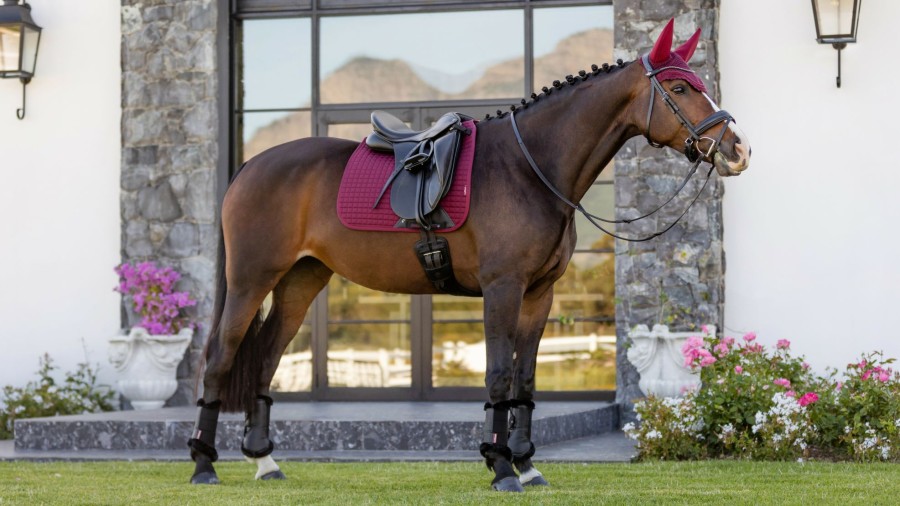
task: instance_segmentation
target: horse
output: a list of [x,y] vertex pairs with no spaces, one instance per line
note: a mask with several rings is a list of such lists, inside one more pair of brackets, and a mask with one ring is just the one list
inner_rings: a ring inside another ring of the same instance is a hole
[[[532,462],[535,449],[530,439],[537,351],[551,307],[554,283],[563,275],[576,244],[574,212],[593,181],[627,140],[642,134],[653,146],[674,148],[696,163],[710,163],[722,177],[738,175],[749,167],[750,145],[729,114],[719,109],[688,64],[699,40],[700,31],[673,51],[673,24],[671,20],[640,63],[619,61],[558,81],[511,111],[478,122],[468,219],[457,230],[442,234],[453,252],[453,273],[460,287],[483,297],[487,363],[485,379],[488,394],[481,454],[494,475],[491,484],[495,490],[522,492],[524,486],[549,484]],[[301,139],[276,146],[250,159],[234,177],[222,202],[218,276],[213,318],[206,345],[203,384],[194,431],[188,443],[195,466],[192,484],[215,484],[215,434],[219,410],[247,413],[241,451],[257,465],[256,479],[285,479],[285,475],[271,456],[274,446],[269,438],[270,384],[283,352],[301,324],[310,304],[335,273],[370,289],[405,294],[434,294],[439,292],[420,269],[413,248],[417,233],[356,231],[342,225],[335,209],[344,168],[359,143],[347,140],[323,137]],[[262,302],[272,292],[272,308],[263,319]]]

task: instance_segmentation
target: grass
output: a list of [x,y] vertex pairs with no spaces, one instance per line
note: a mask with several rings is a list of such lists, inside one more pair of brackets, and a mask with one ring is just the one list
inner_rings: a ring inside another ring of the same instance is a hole
[[344,504],[631,504],[897,504],[900,499],[900,466],[895,464],[811,463],[771,463],[724,461],[624,464],[544,464],[541,468],[553,487],[528,491],[524,494],[501,494],[488,490],[492,475],[479,463],[304,463],[288,462],[280,464],[290,479],[282,482],[254,482],[255,466],[241,462],[224,462],[216,465],[222,484],[217,486],[189,486],[187,482],[193,466],[188,462],[73,462],[0,462],[0,505],[17,504],[173,504],[181,506],[196,504]]

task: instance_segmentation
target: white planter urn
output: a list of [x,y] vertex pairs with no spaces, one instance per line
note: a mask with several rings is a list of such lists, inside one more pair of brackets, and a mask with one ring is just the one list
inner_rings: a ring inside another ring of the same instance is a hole
[[167,399],[173,395],[177,388],[176,369],[193,337],[193,329],[185,328],[175,335],[151,335],[145,328],[133,327],[127,335],[117,335],[109,340],[109,361],[116,369],[120,378],[117,383],[119,392],[131,401],[132,406],[137,410],[162,408]]
[[[648,395],[652,394],[659,397],[681,397],[686,390],[699,387],[701,382],[698,370],[694,371],[684,365],[684,357],[681,350],[686,340],[692,336],[704,335],[701,331],[685,332],[670,332],[667,326],[656,324],[651,331],[646,325],[637,325],[628,334],[632,342],[627,351],[627,358],[636,368],[640,375],[639,385],[644,394]],[[709,337],[715,336],[716,326],[709,325],[707,328]]]

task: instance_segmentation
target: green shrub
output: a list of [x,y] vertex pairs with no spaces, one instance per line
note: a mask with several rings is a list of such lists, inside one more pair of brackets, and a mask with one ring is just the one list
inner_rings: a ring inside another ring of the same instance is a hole
[[107,387],[97,385],[96,371],[87,362],[79,363],[76,372],[66,372],[64,381],[59,386],[51,374],[57,368],[48,354],[44,354],[39,360],[38,380],[29,382],[25,387],[18,388],[8,385],[3,388],[3,409],[0,413],[0,439],[9,439],[13,438],[14,421],[18,419],[87,413],[113,410],[112,401],[115,393]]

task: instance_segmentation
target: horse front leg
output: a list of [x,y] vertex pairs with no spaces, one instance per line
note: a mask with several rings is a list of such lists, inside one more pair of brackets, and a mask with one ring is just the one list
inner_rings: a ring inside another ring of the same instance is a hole
[[509,430],[509,397],[513,371],[513,358],[515,335],[519,311],[522,303],[523,288],[517,282],[494,282],[484,290],[484,303],[487,365],[485,382],[491,401],[485,405],[485,424],[480,451],[488,468],[495,472],[495,477],[492,481],[492,486],[495,490],[518,492],[524,491],[512,464],[512,453],[508,444]]
[[543,334],[553,299],[552,285],[540,291],[526,293],[519,319],[516,341],[516,354],[510,429],[509,446],[512,452],[513,464],[520,473],[519,481],[525,486],[548,486],[548,482],[534,466],[531,459],[535,452],[535,447],[531,439],[532,416],[535,406],[533,402],[535,387],[536,361],[540,340]]

